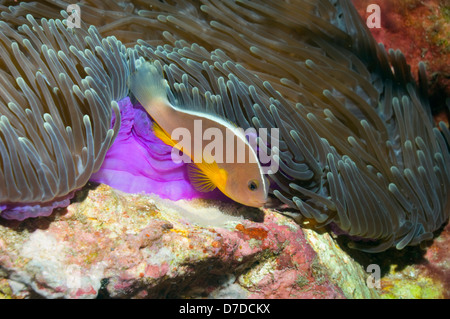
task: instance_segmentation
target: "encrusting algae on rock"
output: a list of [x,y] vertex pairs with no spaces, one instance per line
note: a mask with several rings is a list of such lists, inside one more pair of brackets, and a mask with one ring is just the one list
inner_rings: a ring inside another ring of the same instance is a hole
[[[3,275],[2,290],[5,298],[27,298],[41,296],[49,298],[188,298],[199,297],[222,298],[355,298],[418,297],[443,296],[438,291],[431,295],[425,291],[420,294],[406,293],[399,288],[403,279],[386,274],[381,278],[381,289],[368,288],[367,281],[366,262],[357,261],[339,247],[328,233],[302,228],[292,220],[268,209],[264,209],[264,221],[261,214],[240,209],[237,204],[203,200],[171,202],[152,195],[124,194],[102,184],[85,191],[79,200],[52,216],[15,223],[11,221],[0,223],[0,263]],[[217,221],[199,219],[195,212],[198,208],[217,217]],[[422,280],[416,284],[431,282],[427,272],[415,266],[415,272]],[[449,261],[435,261],[431,255],[427,259],[442,270]],[[435,286],[440,287],[445,289],[445,278],[434,278]],[[443,249],[432,245],[429,251]],[[398,289],[390,288],[394,281]],[[415,285],[412,278],[408,285]]]
[[[150,195],[123,194],[103,184],[86,193],[83,201],[74,203],[51,217],[29,220],[18,225],[1,223],[0,228],[2,234],[11,231],[20,232],[14,243],[2,246],[1,266],[8,278],[4,282],[4,293],[13,298],[27,298],[40,295],[49,298],[93,298],[97,297],[142,298],[182,297],[279,298],[352,298],[358,296],[374,297],[373,293],[357,290],[363,288],[364,274],[346,280],[354,280],[356,289],[344,291],[336,281],[331,279],[329,270],[324,268],[319,278],[317,271],[318,253],[309,245],[302,229],[290,219],[265,209],[264,222],[230,216],[227,222],[220,221],[220,226],[200,225],[196,218],[183,215],[183,210],[189,210],[191,205],[209,210],[213,214],[227,214],[240,208],[235,204],[225,204],[218,202],[173,202]],[[250,212],[245,217],[259,219]]]

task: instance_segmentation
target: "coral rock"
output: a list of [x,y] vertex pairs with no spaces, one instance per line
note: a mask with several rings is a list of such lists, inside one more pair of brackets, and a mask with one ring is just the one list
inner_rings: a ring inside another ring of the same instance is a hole
[[[124,194],[103,184],[77,194],[76,200],[66,209],[61,209],[50,217],[42,217],[21,222],[2,221],[0,226],[1,272],[0,292],[4,298],[29,298],[40,296],[48,298],[85,298],[108,297],[131,298],[182,297],[245,298],[341,298],[354,296],[341,288],[339,282],[332,278],[332,273],[321,263],[326,262],[314,249],[305,231],[291,220],[270,210],[260,211],[214,201],[197,200],[172,202],[155,196]],[[364,273],[359,273],[352,280],[364,283]],[[331,240],[323,245],[335,245]],[[316,238],[315,242],[324,241]]]
[[[400,279],[388,274],[381,281],[381,289],[367,287],[368,272],[338,245],[329,233],[302,228],[292,220],[270,209],[258,210],[212,200],[170,201],[152,195],[126,194],[101,184],[90,186],[77,194],[72,204],[66,209],[61,209],[51,216],[31,219],[22,222],[2,220],[0,226],[0,298],[31,298],[35,297],[56,298],[191,298],[199,297],[220,298],[361,298],[402,297],[401,293],[388,288]],[[436,257],[445,245],[445,235],[428,250],[426,257],[439,269],[448,271],[448,263]],[[435,277],[434,282],[444,289],[445,278]],[[416,269],[417,276],[421,276],[423,284],[432,280]],[[429,296],[423,291],[411,297]]]

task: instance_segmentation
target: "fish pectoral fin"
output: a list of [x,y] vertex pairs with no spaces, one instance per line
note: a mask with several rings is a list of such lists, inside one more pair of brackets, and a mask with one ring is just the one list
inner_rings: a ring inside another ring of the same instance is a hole
[[227,172],[219,167],[215,161],[210,163],[204,161],[201,163],[192,163],[188,165],[188,176],[191,182],[195,189],[202,192],[208,192],[213,191],[217,187],[222,190],[225,188],[227,177]]
[[209,177],[205,174],[200,167],[193,163],[192,163],[188,165],[188,176],[191,183],[194,187],[197,190],[201,192],[208,192],[213,191],[216,187],[216,186]]

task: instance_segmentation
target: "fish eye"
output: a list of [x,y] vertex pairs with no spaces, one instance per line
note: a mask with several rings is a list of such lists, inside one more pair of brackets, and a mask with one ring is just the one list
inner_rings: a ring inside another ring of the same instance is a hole
[[248,188],[252,191],[253,191],[257,190],[258,186],[258,182],[255,180],[251,180],[248,184]]

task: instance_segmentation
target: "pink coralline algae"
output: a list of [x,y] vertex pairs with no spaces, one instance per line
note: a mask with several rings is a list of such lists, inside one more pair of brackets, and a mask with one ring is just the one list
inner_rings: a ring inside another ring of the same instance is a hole
[[[35,297],[56,298],[341,298],[377,298],[428,297],[431,289],[435,298],[448,297],[448,226],[428,249],[422,262],[383,276],[380,288],[367,286],[368,271],[360,262],[370,256],[354,258],[344,251],[328,233],[301,227],[292,220],[271,209],[264,209],[264,218],[256,217],[251,208],[239,209],[239,205],[211,200],[176,201],[164,200],[154,195],[120,193],[107,185],[99,185],[94,189],[82,191],[83,202],[76,199],[65,209],[61,209],[51,216],[16,222],[3,220],[0,224],[0,298],[31,298]],[[399,256],[391,257],[387,254],[382,257],[374,254],[367,263],[384,265],[385,260],[393,264],[403,262]],[[201,220],[192,216],[198,211],[210,218],[222,220],[225,213],[225,221],[200,224]],[[417,283],[430,283],[434,285],[426,290]],[[403,260],[410,261],[410,253]],[[422,292],[410,294],[420,288]]]
[[[26,298],[38,295],[48,298],[94,298],[98,296],[120,298],[192,297],[275,298],[345,298],[344,292],[324,273],[318,275],[317,268],[319,264],[317,254],[308,243],[302,229],[291,220],[268,210],[263,223],[242,219],[232,220],[222,227],[200,226],[183,214],[183,207],[195,204],[184,201],[177,208],[174,203],[154,196],[121,194],[102,184],[97,189],[89,191],[84,201],[71,204],[67,209],[56,214],[51,221],[44,218],[26,220],[20,227],[28,227],[31,232],[22,232],[20,237],[7,236],[19,226],[12,224],[0,225],[0,267],[9,273],[5,281],[0,281],[0,292],[14,298]],[[213,216],[220,211],[210,202],[207,206]],[[231,203],[227,206],[231,209],[236,205]]]
[[249,290],[248,298],[275,298],[279,299],[294,298],[345,298],[341,289],[332,283],[327,275],[318,273],[316,267],[320,267],[316,253],[308,243],[303,232],[300,228],[295,230],[286,225],[282,225],[276,215],[268,214],[263,226],[248,222],[237,225],[238,235],[248,247],[252,247],[252,252],[277,252],[276,256],[267,256],[268,262],[261,267],[257,266],[248,273],[240,278],[240,284]]

